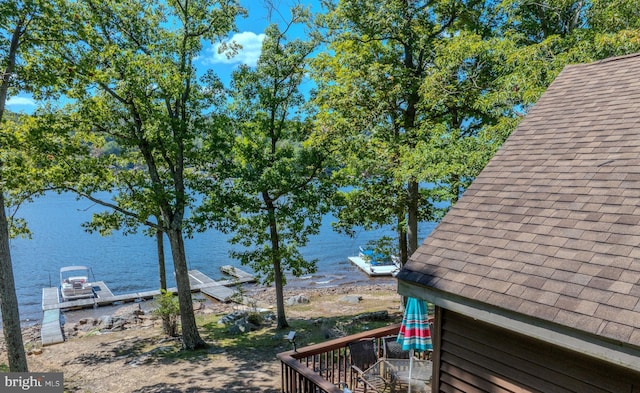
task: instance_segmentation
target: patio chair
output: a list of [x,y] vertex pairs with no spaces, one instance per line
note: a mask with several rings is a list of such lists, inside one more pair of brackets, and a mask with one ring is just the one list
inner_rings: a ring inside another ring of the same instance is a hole
[[360,382],[363,384],[365,393],[369,387],[375,392],[385,392],[389,390],[389,384],[383,377],[374,374],[366,373],[378,362],[378,358],[375,346],[374,339],[365,339],[363,340],[355,341],[348,344],[350,356],[350,363],[352,371],[351,386],[357,388]]
[[[409,380],[409,371],[408,367],[409,363],[393,362],[396,359],[409,360],[411,357],[411,352],[407,350],[403,350],[401,344],[397,342],[397,336],[387,336],[382,338],[383,354],[384,358],[389,361],[390,364],[393,364],[393,372],[392,383],[395,389],[403,391],[408,388]],[[427,351],[414,359],[414,362],[420,362],[416,367],[415,373],[424,372],[427,368],[427,362],[430,362]],[[424,378],[425,383],[430,383],[432,377]],[[432,365],[428,365],[428,370],[432,370]],[[431,371],[425,374],[431,374]],[[417,389],[418,392],[423,390]]]
[[392,336],[382,337],[383,347],[383,357],[390,359],[409,359],[410,355],[410,352],[402,349],[402,345],[397,342],[397,336]]

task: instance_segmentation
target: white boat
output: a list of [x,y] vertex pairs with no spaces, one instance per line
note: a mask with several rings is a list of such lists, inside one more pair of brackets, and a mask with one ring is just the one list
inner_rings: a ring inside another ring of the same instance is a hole
[[398,272],[400,268],[400,264],[398,258],[394,256],[390,256],[377,253],[372,249],[360,247],[359,255],[348,258],[350,261],[370,276],[395,276]]
[[89,279],[90,269],[84,266],[69,266],[60,268],[60,290],[62,301],[66,301],[84,298],[94,297],[93,283]]

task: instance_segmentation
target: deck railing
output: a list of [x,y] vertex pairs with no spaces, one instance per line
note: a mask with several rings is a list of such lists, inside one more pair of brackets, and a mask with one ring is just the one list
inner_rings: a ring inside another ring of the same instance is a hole
[[286,393],[343,393],[340,383],[345,382],[352,388],[355,377],[351,371],[349,355],[347,348],[348,343],[367,338],[376,338],[379,344],[382,337],[398,334],[400,324],[396,324],[352,335],[278,354],[278,358],[281,362],[281,392]]

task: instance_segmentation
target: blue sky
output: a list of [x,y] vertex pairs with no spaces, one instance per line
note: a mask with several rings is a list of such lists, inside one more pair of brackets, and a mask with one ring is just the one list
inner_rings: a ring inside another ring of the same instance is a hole
[[[264,31],[270,22],[281,24],[290,17],[289,7],[293,0],[270,0],[278,10],[269,14],[263,0],[240,0],[249,15],[245,18],[237,18],[238,31],[228,38],[238,43],[244,48],[230,60],[223,54],[218,53],[218,44],[207,43],[196,63],[197,67],[202,70],[212,69],[218,74],[225,84],[229,81],[231,73],[241,64],[255,65],[260,55],[262,41],[264,37]],[[6,104],[8,109],[14,112],[32,113],[38,105],[29,94],[20,94],[9,98]],[[317,0],[312,0],[304,3],[313,6],[315,12],[319,9]]]

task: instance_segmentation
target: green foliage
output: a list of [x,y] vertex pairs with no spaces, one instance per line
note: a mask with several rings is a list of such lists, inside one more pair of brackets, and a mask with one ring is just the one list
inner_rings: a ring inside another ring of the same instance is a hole
[[[229,333],[227,326],[218,323],[219,316],[204,317],[200,324],[207,340],[215,341],[219,347],[231,353],[236,353],[243,350],[250,350],[254,355],[262,353],[271,360],[273,353],[292,349],[291,345],[285,338],[282,333],[277,331],[273,326],[263,326],[258,330],[239,335]],[[329,317],[318,319],[294,319],[290,321],[290,329],[296,331],[296,343],[298,348],[309,345],[325,342],[332,333],[338,333],[342,335],[347,335],[359,333],[365,330],[387,326],[390,321],[372,321],[365,318],[361,318],[362,314],[336,317]]]
[[98,184],[109,184],[110,175],[93,164],[90,159],[91,147],[100,144],[99,140],[76,132],[75,123],[70,116],[60,112],[53,112],[46,107],[38,110],[32,115],[18,115],[10,117],[3,121],[0,128],[0,144],[5,147],[0,151],[0,158],[3,164],[0,168],[0,177],[4,179],[6,190],[6,202],[9,208],[13,235],[30,235],[26,224],[19,216],[19,209],[22,204],[32,201],[34,197],[44,194],[48,189],[62,191],[67,183],[87,183],[86,188],[94,187]]
[[[411,228],[412,199],[418,202],[415,214],[421,220],[436,220],[444,214],[437,202],[455,202],[561,70],[571,62],[584,62],[640,51],[637,1],[549,0],[533,2],[525,0],[487,1],[428,1],[404,2],[391,0],[373,3],[355,0],[328,3],[328,13],[318,18],[319,25],[328,42],[328,49],[314,59],[313,75],[318,84],[315,102],[318,106],[319,141],[332,147],[336,162],[333,180],[346,190],[339,196],[338,229],[352,234],[355,226],[368,228],[392,224],[398,228],[400,246],[407,229]],[[412,196],[411,182],[420,183],[419,197]]]
[[[436,206],[438,190],[433,191],[434,179],[423,172],[424,146],[432,146],[432,129],[452,108],[433,105],[421,90],[425,80],[438,72],[436,48],[457,35],[473,15],[482,13],[480,2],[420,1],[414,2],[386,1],[374,3],[355,0],[347,0],[338,2],[320,22],[329,39],[328,51],[318,55],[314,63],[314,76],[319,86],[315,101],[320,109],[318,121],[323,132],[319,138],[332,146],[336,154],[337,168],[334,180],[349,190],[343,195],[337,227],[349,233],[355,225],[367,228],[393,224],[399,232],[399,248],[404,259],[417,242],[417,220],[436,220],[440,213]],[[459,123],[470,116],[460,116],[453,119]],[[403,239],[410,232],[408,245]],[[467,103],[459,102],[456,109]]]
[[[383,236],[381,238],[369,241],[366,245],[366,249],[372,249],[375,255],[380,255],[385,256],[390,258],[398,255],[397,242],[392,238],[388,236]],[[371,255],[365,255],[365,259],[371,259]]]
[[262,314],[258,312],[250,312],[247,317],[247,322],[248,322],[256,326],[260,326],[264,322],[264,318]]
[[[202,229],[214,226],[233,234],[234,256],[254,269],[266,283],[285,284],[285,273],[300,275],[315,271],[317,262],[304,260],[300,250],[318,230],[332,203],[338,206],[336,229],[352,234],[355,227],[393,226],[398,234],[397,247],[405,260],[417,239],[417,220],[438,220],[444,213],[441,202],[454,203],[565,65],[640,51],[640,6],[633,0],[509,0],[327,1],[327,13],[317,17],[318,27],[307,40],[289,40],[291,29],[310,20],[308,8],[293,7],[291,24],[269,26],[257,68],[241,67],[234,73],[229,97],[212,69],[200,76],[194,64],[205,41],[223,40],[234,27],[234,18],[245,13],[234,0],[163,1],[107,0],[100,2],[20,0],[0,3],[0,106],[0,185],[9,210],[11,234],[29,236],[26,224],[19,216],[19,207],[47,190],[71,190],[109,208],[84,227],[105,235],[117,230],[134,234],[141,226],[150,234],[162,229],[177,249],[174,266],[186,266],[182,235],[190,236],[193,223],[187,213],[199,208],[192,192],[206,196],[194,220]],[[20,91],[29,91],[37,98],[67,96],[67,107],[45,106],[32,115],[4,114],[6,98]],[[311,74],[317,87],[309,104],[301,86]],[[110,191],[109,202],[94,197],[100,191]],[[226,47],[231,53],[238,47],[230,42]],[[318,49],[320,38],[327,46]]]
[[[160,215],[166,224],[182,230],[184,213],[193,202],[187,191],[198,190],[200,179],[190,168],[201,165],[200,149],[204,136],[218,135],[211,120],[223,101],[221,95],[210,93],[222,91],[220,82],[211,71],[201,77],[197,76],[193,61],[200,54],[203,40],[221,39],[233,26],[235,16],[243,12],[234,1],[146,2],[131,1],[107,1],[96,5],[80,2],[69,2],[65,15],[66,40],[52,43],[45,53],[46,60],[53,68],[66,70],[60,90],[74,100],[69,109],[75,114],[74,122],[78,133],[102,138],[91,161],[92,169],[84,180],[64,184],[84,196],[90,196],[100,189],[111,191],[116,202],[107,206],[115,208],[95,216],[94,221],[86,228],[105,234],[117,229],[127,228],[126,232],[135,232],[138,226],[155,226]],[[111,172],[111,178],[107,182],[89,175],[97,170]]]
[[233,74],[232,89],[233,101],[229,109],[233,126],[237,133],[226,166],[215,168],[224,172],[220,177],[229,178],[228,182],[219,184],[201,211],[212,222],[220,222],[220,229],[233,233],[232,242],[243,247],[232,255],[261,275],[264,283],[269,284],[284,278],[279,270],[286,270],[298,275],[315,270],[315,261],[306,261],[299,252],[299,247],[304,246],[310,235],[317,234],[322,217],[328,211],[327,200],[331,188],[324,183],[324,154],[318,149],[309,145],[307,141],[312,131],[310,121],[302,119],[309,114],[304,112],[304,96],[298,89],[305,76],[306,58],[315,48],[315,43],[298,40],[289,41],[286,36],[288,29],[307,18],[307,10],[295,7],[292,11],[293,19],[282,31],[275,24],[267,28],[261,56],[255,69],[244,66]]
[[180,309],[178,301],[174,294],[165,290],[161,290],[161,294],[155,298],[158,306],[153,312],[156,315],[161,316],[163,323],[163,330],[168,336],[173,337],[178,335],[178,321],[180,313]]
[[[57,88],[72,100],[68,110],[73,113],[74,126],[79,134],[100,139],[100,149],[106,140],[116,142],[120,149],[119,156],[97,154],[80,161],[81,177],[62,181],[62,186],[111,209],[96,216],[86,229],[106,234],[115,229],[126,228],[125,233],[135,232],[138,226],[150,227],[149,235],[158,229],[167,234],[171,245],[180,302],[183,344],[187,350],[205,345],[197,333],[190,294],[183,238],[189,227],[184,215],[194,205],[193,192],[201,191],[201,175],[192,168],[214,165],[215,159],[224,153],[220,150],[207,156],[205,165],[201,152],[202,140],[206,137],[223,135],[213,120],[224,101],[220,82],[211,71],[199,78],[193,63],[202,50],[203,41],[221,40],[234,26],[235,17],[244,12],[234,0],[163,1],[107,0],[99,3],[68,1],[62,13],[64,21],[58,28],[65,32],[65,40],[51,42],[44,53],[48,66],[60,71],[63,83]],[[109,201],[97,198],[94,193],[103,190],[110,191]]]
[[[309,236],[317,234],[323,217],[328,211],[328,200],[333,187],[326,182],[325,163],[325,152],[309,143],[312,127],[300,87],[305,77],[308,57],[316,47],[316,42],[287,39],[288,31],[308,19],[308,11],[301,7],[293,7],[291,21],[282,28],[274,24],[267,27],[261,55],[255,68],[243,67],[233,73],[231,91],[232,101],[229,106],[229,118],[236,135],[231,145],[227,161],[214,168],[216,172],[209,177],[229,180],[215,184],[199,212],[203,223],[216,223],[221,230],[232,234],[231,243],[241,245],[230,254],[252,268],[266,285],[275,283],[277,297],[278,327],[286,327],[282,286],[286,283],[285,271],[297,276],[316,271],[316,261],[307,261],[299,250],[308,242]],[[205,150],[216,142],[205,139]]]

